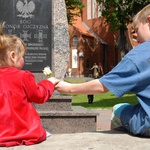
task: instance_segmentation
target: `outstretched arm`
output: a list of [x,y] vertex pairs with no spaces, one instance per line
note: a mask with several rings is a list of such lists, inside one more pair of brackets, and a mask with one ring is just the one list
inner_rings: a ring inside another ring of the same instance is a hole
[[59,82],[55,87],[56,90],[61,93],[68,94],[98,94],[108,92],[108,89],[97,79],[87,82],[78,84],[73,84],[62,81]]

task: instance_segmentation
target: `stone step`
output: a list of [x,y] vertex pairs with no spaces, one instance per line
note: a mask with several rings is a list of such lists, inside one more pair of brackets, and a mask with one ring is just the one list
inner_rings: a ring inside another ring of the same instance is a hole
[[38,111],[39,114],[41,118],[42,122],[43,125],[45,129],[49,132],[54,134],[63,133],[73,133],[88,132],[92,132],[97,130],[97,117],[99,114],[94,112],[94,111],[86,109],[86,108],[79,106],[72,106],[71,111]]
[[34,104],[36,110],[41,111],[72,111],[72,105],[71,107],[72,103],[72,98],[74,97],[70,96],[66,96],[56,95],[54,96],[52,96],[46,103],[42,104]]

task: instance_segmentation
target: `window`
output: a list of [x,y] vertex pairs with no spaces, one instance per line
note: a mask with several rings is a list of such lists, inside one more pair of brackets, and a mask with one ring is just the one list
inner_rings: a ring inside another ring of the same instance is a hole
[[87,0],[87,20],[91,19],[91,0]]
[[[87,0],[87,20],[99,17],[102,15],[102,11],[101,13],[102,9],[102,2],[99,6],[96,0]],[[105,0],[104,1],[105,3]]]
[[103,3],[99,4],[98,9],[98,17],[101,17],[102,15],[102,4]]
[[93,6],[92,11],[92,18],[96,18],[97,16],[97,4],[96,0],[93,0],[92,3]]
[[78,45],[78,40],[77,36],[74,36],[73,41],[73,45],[76,46]]

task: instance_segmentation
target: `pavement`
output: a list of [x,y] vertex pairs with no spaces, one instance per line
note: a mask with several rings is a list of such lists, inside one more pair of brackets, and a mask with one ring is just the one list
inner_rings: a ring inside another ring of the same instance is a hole
[[116,131],[110,130],[110,124],[111,110],[95,110],[96,113],[97,111],[100,115],[97,119],[97,131],[95,132],[74,133],[66,134],[54,134],[41,143],[30,146],[18,146],[6,148],[1,146],[0,150],[132,150],[150,150],[149,143],[150,143],[150,139],[148,138],[141,138],[132,136],[127,133]]

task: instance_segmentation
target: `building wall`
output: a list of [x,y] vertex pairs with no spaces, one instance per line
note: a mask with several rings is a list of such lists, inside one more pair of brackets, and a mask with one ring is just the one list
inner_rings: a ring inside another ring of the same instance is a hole
[[[72,69],[72,76],[89,76],[94,73],[89,69],[94,65],[95,62],[98,66],[101,62],[104,72],[105,73],[109,72],[118,62],[116,62],[116,57],[118,57],[118,53],[120,52],[115,49],[115,45],[117,37],[117,33],[112,31],[111,31],[104,18],[100,16],[102,14],[98,12],[99,7],[96,2],[96,0],[82,0],[85,6],[82,11],[81,22],[81,24],[85,24],[89,27],[89,31],[87,32],[90,32],[90,30],[94,31],[94,32],[102,41],[98,39],[95,35],[91,36],[92,35],[86,35],[81,31],[79,29],[77,25],[75,28],[75,25],[69,27],[70,35],[70,61],[68,67]],[[76,68],[72,68],[72,49],[77,49],[77,53],[78,67]],[[77,46],[73,46],[73,39],[74,35],[78,37],[78,44]],[[79,55],[80,51],[84,53],[84,57],[80,57]],[[90,62],[89,68],[87,68],[87,60],[91,61]],[[104,40],[105,44],[103,42]],[[87,42],[82,42],[85,41]]]
[[[70,27],[69,29],[72,34],[70,36],[70,59],[68,68],[71,68],[72,70],[72,76],[88,76],[94,73],[93,72],[93,71],[89,69],[93,66],[94,63],[99,64],[103,58],[102,48],[103,48],[100,41],[99,41],[94,37],[89,36],[85,35],[84,35],[75,29],[75,27]],[[77,50],[77,68],[74,68],[73,61],[73,52],[76,48]],[[76,47],[73,43],[73,39],[76,35],[78,39],[78,44]],[[89,61],[89,64],[86,63]]]
[[[117,37],[117,33],[113,31],[110,30],[109,26],[106,22],[106,21],[101,15],[101,13],[99,13],[99,7],[95,0],[82,0],[82,1],[85,5],[84,9],[83,7],[83,12],[82,17],[84,22],[98,35],[106,42],[108,46],[107,53],[107,71],[111,70],[112,67],[116,65],[115,58],[116,54],[115,53],[115,45]],[[87,7],[87,3],[88,5],[87,1],[90,2],[91,2],[91,19],[87,19],[87,14],[90,14],[86,11],[88,10]],[[97,12],[95,13],[93,12],[92,8],[97,10]],[[93,6],[94,4],[95,8],[93,8]],[[93,14],[96,14],[95,17]]]

